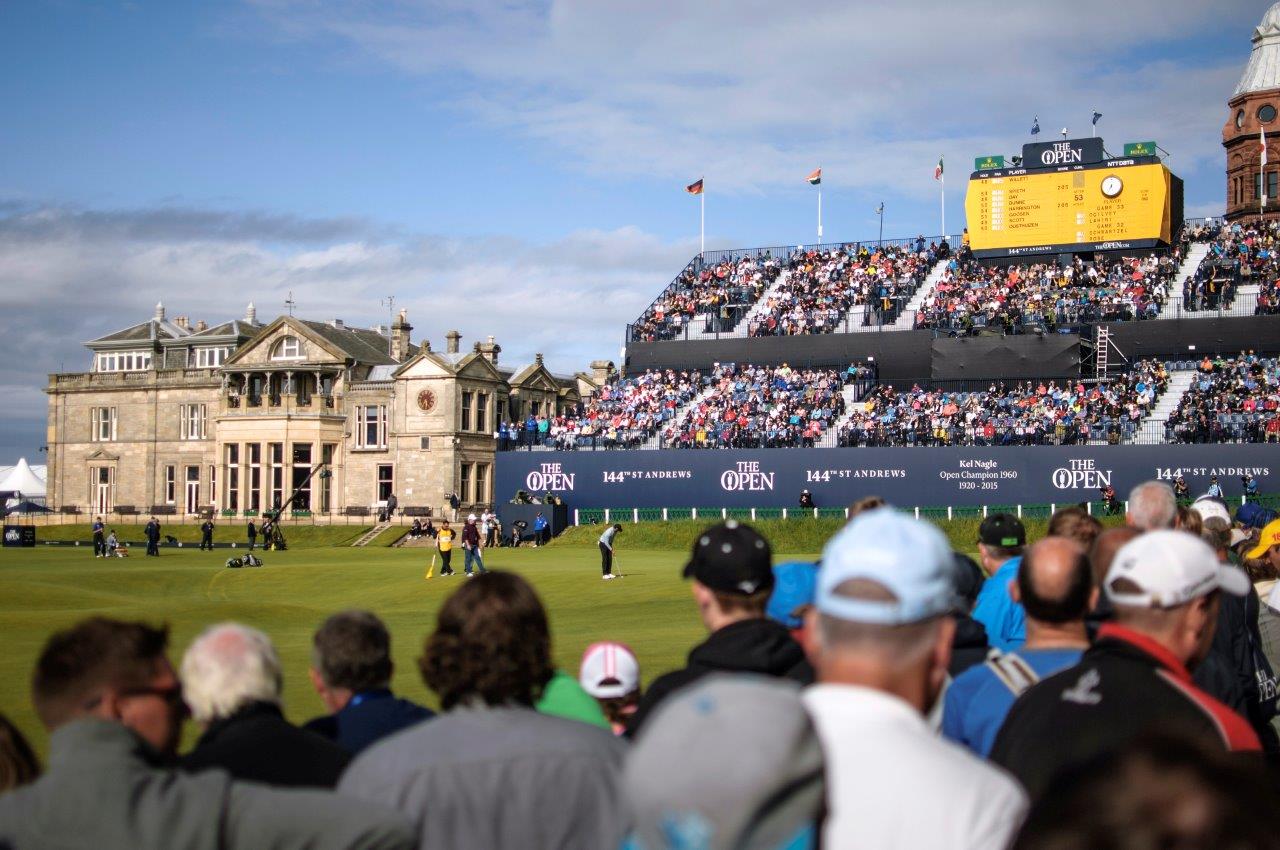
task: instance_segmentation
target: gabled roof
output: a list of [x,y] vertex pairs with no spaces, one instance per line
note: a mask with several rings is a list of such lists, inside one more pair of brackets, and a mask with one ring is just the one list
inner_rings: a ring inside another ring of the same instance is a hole
[[190,332],[167,320],[154,318],[147,321],[106,335],[85,343],[88,347],[116,345],[126,343],[151,343],[188,337]]
[[371,329],[347,327],[338,328],[327,323],[296,319],[293,320],[360,363],[372,365],[395,364],[388,352],[389,338]]
[[447,372],[457,375],[473,362],[480,362],[495,377],[501,380],[506,380],[507,372],[499,368],[481,352],[474,351],[462,352],[440,352],[415,348],[414,353],[395,369],[395,376],[409,369],[420,360],[428,360]]

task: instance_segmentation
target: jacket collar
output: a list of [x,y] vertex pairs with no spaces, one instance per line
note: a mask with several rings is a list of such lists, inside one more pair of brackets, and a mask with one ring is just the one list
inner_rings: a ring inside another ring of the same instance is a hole
[[283,720],[283,713],[278,705],[264,701],[254,701],[242,707],[227,717],[218,719],[210,723],[198,739],[197,746],[206,744],[233,726],[244,721],[262,717],[273,717]]
[[1191,683],[1192,677],[1186,666],[1180,661],[1165,647],[1147,635],[1114,623],[1105,623],[1100,627],[1097,637],[1097,642],[1108,641],[1119,642],[1148,656],[1184,682]]
[[120,723],[94,718],[83,718],[66,724],[54,731],[50,738],[50,750],[49,763],[51,769],[63,768],[81,770],[86,761],[124,762],[133,761],[152,767],[162,766],[164,761],[160,754],[132,731]]

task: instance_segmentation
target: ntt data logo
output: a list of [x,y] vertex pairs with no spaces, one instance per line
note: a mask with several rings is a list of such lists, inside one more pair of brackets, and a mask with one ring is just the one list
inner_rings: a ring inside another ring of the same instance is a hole
[[744,491],[773,491],[775,473],[759,471],[759,462],[737,462],[734,469],[724,471],[720,478],[720,484],[723,490],[731,492]]
[[543,463],[538,470],[531,471],[526,478],[526,488],[532,492],[560,492],[573,490],[576,473],[563,473],[560,463]]
[[1094,489],[1111,485],[1112,471],[1095,468],[1095,461],[1090,459],[1068,461],[1068,466],[1055,469],[1052,474],[1052,483],[1054,487],[1061,490],[1072,489]]

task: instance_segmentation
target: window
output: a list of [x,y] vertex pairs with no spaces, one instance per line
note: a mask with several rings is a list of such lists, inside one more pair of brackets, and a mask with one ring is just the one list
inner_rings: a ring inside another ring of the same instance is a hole
[[152,352],[147,351],[131,351],[123,352],[98,353],[95,358],[95,372],[116,372],[145,371],[151,367]]
[[471,430],[472,414],[472,402],[474,393],[470,391],[463,391],[461,395],[461,415],[460,430],[465,431]]
[[1278,178],[1280,178],[1280,172],[1271,171],[1266,174],[1267,197],[1273,199],[1277,197]]
[[249,489],[246,509],[256,511],[261,511],[261,443],[251,443],[246,445],[249,465]]
[[292,470],[291,487],[297,496],[293,504],[293,509],[310,511],[311,507],[311,496],[313,479],[309,480],[309,476],[311,471],[313,448],[311,443],[293,443],[291,449]]
[[394,491],[393,465],[389,464],[381,464],[377,466],[377,482],[376,501],[384,504]]
[[500,397],[497,402],[497,419],[499,423],[507,421],[507,414],[506,410],[508,402]]
[[207,422],[206,405],[202,404],[181,404],[180,409],[180,439],[187,440],[199,440],[206,438],[206,426]]
[[460,465],[459,494],[463,503],[471,503],[474,501],[471,489],[473,463],[463,463]]
[[488,489],[489,465],[482,463],[475,464],[475,501],[478,503],[489,503]]
[[1276,118],[1277,112],[1276,108],[1270,104],[1263,104],[1257,111],[1257,118],[1262,123],[1270,123]]
[[200,507],[200,466],[190,465],[185,468],[185,514],[198,514]]
[[117,410],[113,407],[93,407],[91,411],[91,442],[107,442],[117,440]]
[[318,507],[320,512],[329,513],[332,509],[331,503],[333,466],[336,444],[326,442],[322,447],[321,459],[325,466],[319,474],[319,490]]
[[304,358],[304,351],[301,343],[298,338],[291,336],[284,336],[275,345],[272,350],[271,357],[272,360],[300,360]]
[[176,503],[176,468],[172,465],[168,465],[164,467],[165,480],[164,481],[164,503],[169,505]]
[[209,481],[209,501],[212,503],[217,501],[217,468],[216,464],[212,464],[208,467]]
[[188,367],[195,368],[216,368],[222,366],[228,356],[233,351],[233,347],[215,346],[204,346],[189,350]]
[[114,509],[114,467],[97,467],[92,469],[90,500],[97,514],[111,513]]
[[223,502],[224,510],[239,511],[240,456],[240,446],[236,444],[229,444],[225,446],[226,482],[226,490]]
[[1245,112],[1243,109],[1239,109],[1236,114],[1235,121],[1235,125],[1237,129],[1242,128],[1244,123],[1245,117]]
[[284,498],[284,478],[283,443],[268,443],[268,451],[270,464],[271,486],[271,498],[270,505],[273,510],[281,508]]
[[356,408],[356,425],[355,429],[356,447],[369,449],[386,447],[386,405],[361,405]]
[[481,432],[489,431],[488,418],[488,394],[481,392],[476,394],[476,403],[475,430]]

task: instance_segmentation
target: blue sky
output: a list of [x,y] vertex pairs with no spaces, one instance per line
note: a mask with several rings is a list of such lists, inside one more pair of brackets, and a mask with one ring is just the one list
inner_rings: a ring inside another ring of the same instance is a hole
[[81,341],[145,318],[158,298],[176,313],[213,321],[240,314],[249,299],[269,318],[292,290],[304,316],[373,323],[385,316],[377,298],[394,293],[422,335],[441,344],[445,330],[458,326],[469,341],[493,333],[513,362],[543,351],[554,368],[570,371],[597,357],[617,358],[622,329],[697,249],[697,203],[682,187],[702,175],[708,182],[708,247],[790,244],[813,240],[815,192],[802,179],[821,164],[827,239],[874,236],[876,202],[886,201],[886,237],[938,231],[938,195],[931,168],[941,154],[948,160],[948,229],[963,225],[963,183],[974,155],[1016,152],[1036,114],[1048,135],[1065,125],[1084,135],[1094,108],[1112,149],[1129,140],[1155,139],[1173,154],[1168,164],[1186,180],[1188,214],[1220,212],[1224,191],[1220,142],[1226,100],[1248,56],[1249,35],[1267,6],[1259,3],[1178,4],[1132,0],[1117,17],[1114,3],[1082,0],[1068,14],[1034,4],[921,2],[903,4],[575,2],[328,2],[304,0],[78,2],[0,3],[0,323],[9,405],[0,412],[0,459],[35,454],[42,434],[44,373],[87,363]]

